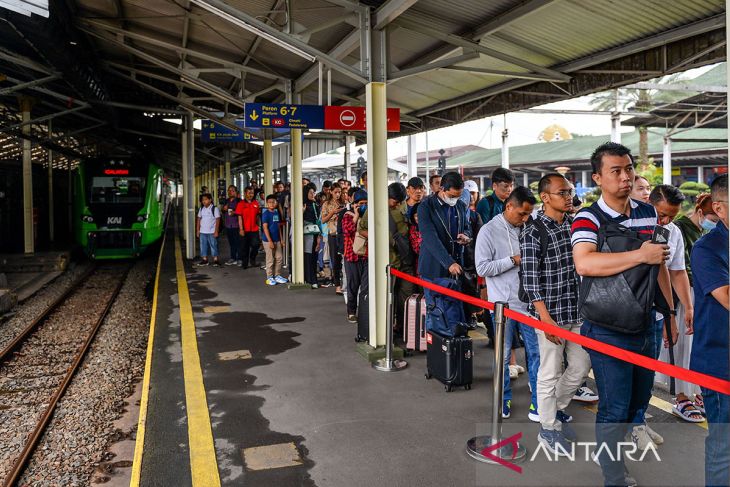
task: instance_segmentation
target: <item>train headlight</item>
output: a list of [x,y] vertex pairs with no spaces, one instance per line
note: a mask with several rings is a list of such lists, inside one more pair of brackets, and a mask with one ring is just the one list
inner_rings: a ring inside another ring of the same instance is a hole
[[138,215],[137,218],[137,222],[144,222],[146,219],[147,221],[148,215],[146,214],[142,215]]
[[83,222],[89,223],[93,223],[94,222],[94,218],[92,216],[88,215],[83,215],[81,218]]

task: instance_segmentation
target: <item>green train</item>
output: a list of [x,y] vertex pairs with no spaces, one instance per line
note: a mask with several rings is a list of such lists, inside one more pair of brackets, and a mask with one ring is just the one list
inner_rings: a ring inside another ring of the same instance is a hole
[[119,259],[136,257],[140,255],[163,235],[166,214],[170,201],[170,187],[160,166],[141,157],[106,157],[88,160],[77,167],[74,179],[74,206],[73,210],[74,238],[88,256],[94,259]]

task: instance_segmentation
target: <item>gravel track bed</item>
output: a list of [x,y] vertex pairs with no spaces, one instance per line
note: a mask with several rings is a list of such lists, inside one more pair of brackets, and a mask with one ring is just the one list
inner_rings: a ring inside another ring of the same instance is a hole
[[148,257],[137,262],[130,272],[122,289],[90,348],[84,361],[57,407],[55,414],[19,482],[23,486],[89,486],[92,474],[96,469],[113,468],[112,456],[105,452],[110,444],[120,439],[121,433],[112,425],[122,414],[126,405],[123,398],[128,397],[143,374],[151,303],[145,291],[154,274],[156,258]]
[[26,326],[43,313],[52,302],[66,291],[78,277],[84,273],[91,264],[86,263],[70,266],[64,273],[24,302],[12,309],[13,316],[0,323],[0,351],[24,330]]
[[92,328],[101,315],[119,280],[120,266],[98,270],[83,282],[64,303],[54,310],[24,343],[16,353],[0,367],[0,439],[0,478],[4,478],[9,472],[28,436],[42,415]]

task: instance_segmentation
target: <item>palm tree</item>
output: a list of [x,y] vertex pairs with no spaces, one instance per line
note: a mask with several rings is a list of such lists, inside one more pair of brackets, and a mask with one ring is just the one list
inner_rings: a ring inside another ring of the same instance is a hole
[[[657,90],[653,89],[618,88],[614,90],[597,93],[589,102],[595,110],[606,111],[634,111],[647,112],[656,107],[665,104],[676,102],[690,95],[685,91]],[[639,164],[642,171],[651,163],[648,156],[648,128],[644,126],[638,126],[639,134]],[[659,83],[669,85],[680,80],[683,73],[675,73],[655,80]]]

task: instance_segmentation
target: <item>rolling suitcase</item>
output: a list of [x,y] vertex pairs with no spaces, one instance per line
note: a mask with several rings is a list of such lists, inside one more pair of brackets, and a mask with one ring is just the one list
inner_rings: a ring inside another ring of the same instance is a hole
[[466,390],[470,390],[473,378],[472,341],[470,337],[445,337],[432,331],[426,333],[427,341],[427,364],[426,379],[434,377],[444,384],[446,392],[451,392],[453,387],[463,386]]
[[358,299],[357,316],[358,319],[357,324],[357,334],[355,338],[355,342],[367,342],[369,339],[369,299],[367,293],[359,293]]
[[415,294],[408,297],[404,306],[404,340],[407,350],[411,350],[425,352],[427,348],[425,323],[426,317],[426,306],[425,299],[423,294]]

